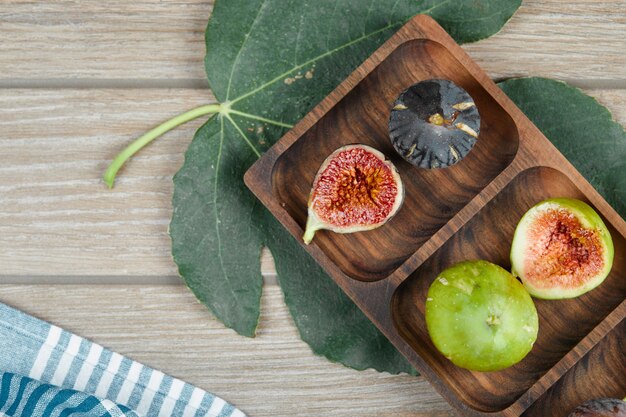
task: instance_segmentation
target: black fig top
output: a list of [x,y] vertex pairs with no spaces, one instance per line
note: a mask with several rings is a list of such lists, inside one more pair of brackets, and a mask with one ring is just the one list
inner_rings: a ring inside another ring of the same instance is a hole
[[389,122],[389,134],[395,150],[409,163],[422,168],[444,168],[455,164],[465,157],[476,143],[480,130],[480,115],[472,98],[465,90],[448,80],[434,79],[420,82],[403,91],[394,103]]

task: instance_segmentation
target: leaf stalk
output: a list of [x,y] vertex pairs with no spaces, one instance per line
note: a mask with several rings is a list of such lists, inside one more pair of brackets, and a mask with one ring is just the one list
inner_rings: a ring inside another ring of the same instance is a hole
[[182,124],[202,116],[209,114],[221,113],[228,110],[228,106],[217,103],[202,106],[192,109],[174,117],[147,132],[138,138],[129,145],[115,157],[105,172],[103,178],[107,186],[111,189],[114,185],[116,175],[119,170],[127,160],[144,147],[155,139]]

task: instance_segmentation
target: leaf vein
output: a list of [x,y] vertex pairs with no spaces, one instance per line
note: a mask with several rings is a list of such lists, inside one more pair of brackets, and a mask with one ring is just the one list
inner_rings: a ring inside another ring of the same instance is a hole
[[[325,45],[326,45],[325,49],[329,49],[329,42],[331,31],[334,26],[335,25],[329,24],[328,23],[328,27],[327,32],[325,38]],[[332,11],[330,18],[327,20],[330,22],[334,19],[338,6],[339,0],[335,0],[335,3],[333,9],[333,13]]]
[[261,153],[254,147],[252,143],[249,139],[244,133],[236,122],[231,118],[229,114],[225,114],[227,118],[239,133],[255,154],[256,154],[257,158],[261,156]]
[[364,20],[363,21],[363,28],[362,35],[365,35],[369,18],[373,9],[374,3],[374,1],[378,1],[376,0],[370,0],[370,4],[369,4],[366,16]]
[[425,14],[429,13],[438,8],[442,6],[451,2],[451,0],[444,0],[425,10],[420,12],[421,14]]
[[[220,267],[225,278],[230,284],[230,280],[226,271],[223,260],[221,242],[221,237],[219,227],[219,218],[217,206],[217,202],[219,173],[224,137],[224,125],[223,118],[220,118],[220,141],[216,160],[213,195],[213,208],[215,216],[215,228],[217,240],[217,246],[218,258],[220,262]],[[232,292],[231,285],[230,287]]]
[[348,42],[338,47],[317,56],[279,75],[271,80],[233,100],[230,105],[232,105],[264,89],[287,76],[293,72],[303,68],[316,62],[341,50],[351,46],[368,38],[396,26],[400,25],[403,22],[395,22],[377,30]]
[[395,12],[395,10],[397,6],[398,5],[400,0],[396,0],[392,8],[391,7],[390,17],[392,17],[394,12]]
[[285,123],[284,122],[266,118],[252,114],[231,109],[230,113],[238,115],[247,118],[260,121],[278,126],[286,128],[291,128],[294,126],[293,125]]
[[243,50],[249,38],[249,36],[258,21],[262,11],[264,7],[267,3],[263,1],[248,31],[244,37],[244,41],[243,41],[241,46],[237,53],[236,57],[231,68],[230,77],[229,75],[226,97],[226,102],[229,99],[232,81],[235,69],[236,69]]
[[294,52],[293,65],[297,65],[298,59],[298,55],[300,43],[300,39],[302,31],[304,18],[304,13],[302,13],[300,17],[300,23],[298,28],[298,32],[296,38],[295,47]]

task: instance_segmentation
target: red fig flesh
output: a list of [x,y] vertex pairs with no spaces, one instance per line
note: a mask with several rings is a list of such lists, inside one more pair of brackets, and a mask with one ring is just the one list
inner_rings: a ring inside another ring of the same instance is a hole
[[386,160],[384,154],[366,145],[348,145],[335,150],[322,164],[315,178],[308,203],[308,219],[303,239],[306,244],[310,243],[317,230],[325,229],[340,233],[349,233],[374,229],[381,226],[393,216],[401,206],[404,196],[404,190],[399,174],[391,162]]
[[591,207],[582,201],[566,198],[557,198],[544,201],[534,206],[523,216],[516,229],[511,250],[512,273],[519,277],[530,294],[538,298],[551,299],[571,298],[579,296],[600,285],[608,275],[613,263],[614,249],[610,233],[600,217]]

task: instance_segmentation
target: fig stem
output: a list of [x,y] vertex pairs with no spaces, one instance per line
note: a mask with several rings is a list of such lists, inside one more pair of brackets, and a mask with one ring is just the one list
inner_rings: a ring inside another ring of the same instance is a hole
[[428,122],[435,125],[440,126],[441,126],[445,123],[445,119],[443,117],[440,113],[435,113],[428,118]]
[[499,325],[500,324],[500,320],[498,316],[494,315],[490,315],[487,319],[486,322],[490,327],[495,325]]
[[309,212],[306,226],[305,231],[303,238],[304,243],[308,245],[312,240],[316,232],[317,231],[323,228],[323,224],[318,221],[313,213],[309,209]]
[[132,157],[136,153],[152,141],[176,127],[189,121],[208,114],[215,114],[228,109],[220,104],[210,104],[198,107],[185,112],[170,119],[147,132],[138,138],[129,145],[116,156],[106,170],[103,177],[105,183],[111,189],[114,185],[116,174],[126,161]]

